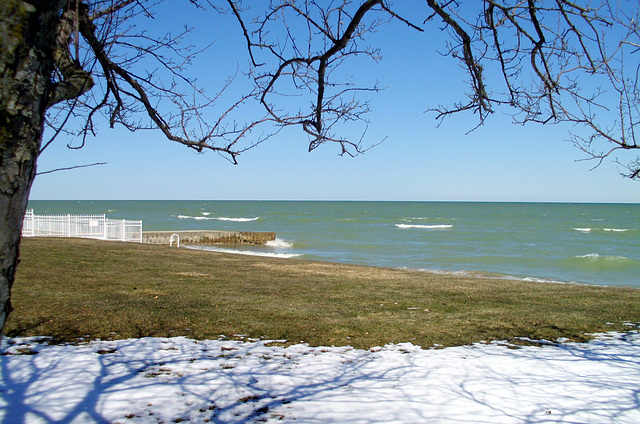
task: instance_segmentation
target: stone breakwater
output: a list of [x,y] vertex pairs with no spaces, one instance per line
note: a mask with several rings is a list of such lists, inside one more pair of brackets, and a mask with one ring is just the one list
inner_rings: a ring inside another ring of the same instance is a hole
[[[233,231],[215,231],[195,230],[193,231],[149,231],[143,232],[142,239],[143,243],[158,244],[170,244],[172,235],[177,234],[179,237],[180,244],[265,244],[276,239],[276,232],[255,232]],[[173,242],[177,242],[175,236]]]

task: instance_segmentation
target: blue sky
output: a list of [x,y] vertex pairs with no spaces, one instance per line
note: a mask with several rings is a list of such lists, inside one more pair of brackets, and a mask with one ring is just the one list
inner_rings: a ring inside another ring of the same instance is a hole
[[[239,157],[240,164],[235,166],[215,153],[198,154],[180,145],[167,141],[159,131],[129,132],[122,128],[111,129],[103,122],[97,137],[90,139],[81,150],[68,150],[65,145],[72,139],[60,137],[39,159],[39,171],[104,161],[107,165],[37,176],[30,198],[41,200],[99,199],[360,200],[626,202],[640,202],[640,183],[626,180],[619,175],[619,167],[609,161],[591,171],[594,163],[577,161],[585,156],[567,140],[570,126],[513,125],[509,116],[498,113],[488,119],[485,125],[468,134],[477,122],[472,114],[464,114],[451,118],[438,127],[433,114],[424,113],[428,107],[451,103],[463,97],[466,76],[451,59],[440,57],[432,48],[442,42],[442,33],[418,36],[397,24],[390,24],[375,35],[372,42],[381,47],[383,59],[380,63],[360,62],[344,71],[378,80],[385,90],[372,96],[371,124],[365,140],[375,143],[386,137],[385,142],[357,158],[339,157],[337,147],[328,145],[307,153],[307,137],[297,128],[286,129],[272,139]],[[193,69],[201,84],[215,92],[225,75],[244,65],[245,57],[236,53],[243,48],[241,36],[231,21],[198,15],[192,8],[160,12],[158,20],[171,16],[171,22],[189,21],[215,31],[216,43]]]

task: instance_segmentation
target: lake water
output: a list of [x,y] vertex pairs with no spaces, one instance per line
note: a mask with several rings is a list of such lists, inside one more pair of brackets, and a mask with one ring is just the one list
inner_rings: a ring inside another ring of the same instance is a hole
[[436,202],[248,201],[31,201],[29,205],[37,214],[104,214],[113,219],[142,219],[144,230],[209,230],[276,231],[277,241],[267,246],[250,246],[231,249],[249,254],[322,260],[377,266],[420,269],[426,271],[512,277],[524,279],[607,285],[640,287],[640,204],[478,203]]

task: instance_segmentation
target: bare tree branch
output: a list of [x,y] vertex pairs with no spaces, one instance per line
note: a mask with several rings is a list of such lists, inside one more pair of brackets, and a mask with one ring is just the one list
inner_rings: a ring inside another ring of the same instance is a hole
[[[353,83],[332,81],[331,75],[348,57],[362,55],[376,60],[379,56],[375,50],[358,48],[357,41],[383,23],[377,19],[364,21],[366,16],[374,10],[385,12],[382,0],[365,0],[356,8],[348,1],[325,4],[314,1],[305,1],[301,6],[291,1],[282,1],[274,4],[264,16],[256,20],[256,29],[250,33],[245,28],[242,16],[236,12],[236,17],[241,23],[255,65],[254,55],[259,52],[264,58],[260,67],[255,66],[252,74],[256,83],[255,95],[273,121],[281,126],[300,126],[309,137],[309,151],[327,142],[340,144],[342,154],[355,155],[364,150],[359,141],[353,142],[344,137],[338,137],[333,132],[337,124],[358,121],[368,124],[363,116],[369,111],[368,102],[358,101],[355,94],[370,91],[377,91],[379,87],[356,87]],[[295,113],[279,107],[280,102],[274,103],[274,99],[291,99],[291,95],[297,93],[302,97],[310,96],[311,108],[306,112],[299,110]],[[278,65],[272,70],[259,70],[274,59]],[[281,87],[293,87],[285,96]],[[306,27],[306,34],[297,30]]]
[[[158,37],[125,25],[132,19],[153,18],[155,5],[163,0],[94,0],[89,3],[72,0],[65,12],[66,30],[61,32],[58,86],[52,93],[52,102],[75,98],[72,91],[62,94],[71,82],[91,76],[101,84],[93,106],[84,100],[59,117],[63,124],[68,116],[85,114],[86,119],[75,147],[83,147],[86,137],[95,133],[95,117],[105,112],[111,126],[121,124],[130,129],[159,128],[167,138],[198,151],[215,150],[236,163],[238,154],[262,142],[277,130],[268,130],[254,141],[245,138],[259,127],[274,124],[279,128],[297,125],[309,138],[309,151],[327,142],[340,144],[342,153],[355,155],[363,151],[363,138],[341,134],[346,124],[360,123],[363,134],[368,126],[369,100],[362,95],[380,90],[377,84],[357,76],[345,79],[340,70],[359,56],[379,61],[380,55],[375,46],[365,46],[367,36],[394,19],[411,30],[426,34],[437,17],[451,36],[445,55],[459,61],[469,76],[469,92],[450,106],[430,107],[438,120],[469,110],[479,116],[479,126],[498,108],[506,105],[517,123],[578,123],[569,139],[598,164],[607,157],[638,149],[636,126],[640,120],[638,83],[640,46],[638,5],[607,0],[586,0],[579,4],[566,0],[481,0],[473,3],[465,0],[426,0],[421,16],[411,13],[412,22],[385,0],[335,0],[330,2],[273,0],[261,16],[248,20],[246,15],[261,7],[230,0],[218,4],[210,0],[188,0],[203,11],[228,14],[238,23],[239,36],[245,40],[255,90],[239,97],[213,119],[204,119],[204,114],[221,96],[208,97],[182,70],[202,51],[182,42],[191,35],[191,27],[174,36]],[[258,101],[266,114],[240,124],[231,119],[245,103]],[[83,63],[71,58],[70,40],[87,53]],[[82,40],[73,38],[75,21]],[[146,66],[151,60],[159,66],[155,69]],[[90,68],[98,63],[99,74]],[[169,114],[164,102],[174,108]],[[75,94],[89,90],[89,84]]]
[[91,167],[96,166],[105,165],[108,163],[104,162],[100,162],[98,163],[88,164],[84,165],[80,165],[68,167],[59,168],[51,170],[40,172],[39,172],[35,175],[43,175],[66,170],[71,170],[81,168]]

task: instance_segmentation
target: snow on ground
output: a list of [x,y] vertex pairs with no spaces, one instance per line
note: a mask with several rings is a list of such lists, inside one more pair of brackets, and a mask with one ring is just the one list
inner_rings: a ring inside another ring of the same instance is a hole
[[113,341],[96,341],[79,345],[47,345],[46,341],[34,339],[4,339],[0,359],[0,423],[226,423],[500,423],[640,423],[640,334],[607,333],[587,344],[563,343],[515,348],[506,343],[497,342],[426,351],[410,344],[400,344],[360,351],[347,347],[310,347],[302,344],[283,348],[264,341],[199,341],[183,338],[148,338]]

